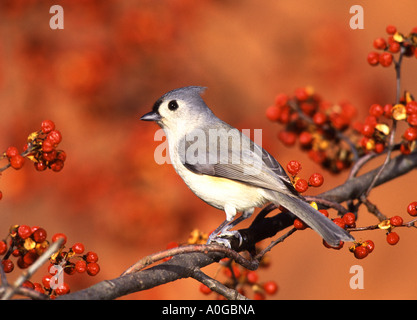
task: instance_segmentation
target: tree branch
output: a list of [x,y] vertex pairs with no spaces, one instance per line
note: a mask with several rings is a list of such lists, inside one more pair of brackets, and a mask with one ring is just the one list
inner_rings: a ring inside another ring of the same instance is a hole
[[[225,252],[216,251],[207,253],[201,252],[195,252],[179,254],[163,263],[141,271],[127,274],[111,280],[103,281],[83,290],[59,297],[59,299],[114,299],[132,293],[152,288],[176,280],[195,276],[195,270],[214,263],[227,256]],[[232,237],[231,246],[237,251],[247,250],[252,252],[256,243],[264,239],[272,237],[277,233],[291,225],[295,216],[289,212],[283,212],[270,217],[265,216],[277,207],[271,204],[260,212],[249,228],[239,230],[243,239],[243,243],[240,247],[237,240]],[[351,177],[343,184],[316,196],[334,203],[341,203],[348,200],[357,199],[366,191],[375,176],[380,171],[380,167],[357,177]],[[375,187],[385,183],[409,172],[417,167],[417,151],[407,155],[400,155],[394,158],[387,164],[375,183]]]

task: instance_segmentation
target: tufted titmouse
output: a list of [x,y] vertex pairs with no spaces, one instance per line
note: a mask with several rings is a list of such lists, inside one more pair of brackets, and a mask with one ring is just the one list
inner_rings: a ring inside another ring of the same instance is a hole
[[[176,171],[192,191],[201,199],[212,206],[225,211],[226,219],[210,236],[208,242],[218,242],[228,245],[221,237],[225,235],[240,235],[229,230],[243,220],[251,216],[255,208],[270,202],[284,207],[316,231],[330,246],[338,246],[341,241],[354,241],[353,237],[307,203],[304,199],[294,188],[288,176],[281,166],[270,154],[239,131],[215,116],[200,96],[205,87],[191,86],[173,90],[167,93],[155,102],[152,111],[142,116],[140,120],[155,121],[166,133],[171,161]],[[243,212],[240,217],[234,220],[237,212]]]

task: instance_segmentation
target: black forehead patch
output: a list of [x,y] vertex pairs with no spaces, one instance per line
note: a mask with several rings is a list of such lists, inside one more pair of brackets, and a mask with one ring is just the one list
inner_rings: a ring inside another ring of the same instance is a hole
[[155,112],[159,113],[159,107],[162,103],[163,101],[164,100],[160,99],[158,100],[157,100],[154,104],[152,108],[152,111]]

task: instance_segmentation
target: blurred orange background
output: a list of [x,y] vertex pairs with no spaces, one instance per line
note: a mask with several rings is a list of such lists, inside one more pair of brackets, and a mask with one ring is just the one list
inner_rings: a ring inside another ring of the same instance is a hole
[[[4,150],[11,145],[22,147],[29,133],[38,129],[42,120],[51,118],[63,135],[61,146],[69,156],[61,173],[35,171],[29,162],[19,171],[9,169],[1,176],[0,183],[3,198],[0,202],[0,237],[6,236],[10,224],[40,225],[51,235],[61,231],[68,236],[68,244],[83,242],[88,250],[98,252],[101,271],[96,277],[75,275],[67,279],[73,292],[102,280],[115,278],[141,257],[164,249],[169,241],[185,242],[191,230],[197,228],[207,232],[218,226],[224,219],[224,213],[205,204],[189,191],[170,165],[157,165],[154,160],[154,150],[161,143],[154,140],[155,124],[140,122],[139,117],[150,110],[154,101],[168,90],[187,85],[200,85],[209,87],[203,98],[220,118],[240,129],[262,129],[263,146],[284,165],[291,159],[302,161],[304,176],[319,171],[325,175],[325,185],[315,192],[322,192],[338,185],[346,179],[346,173],[335,176],[323,171],[296,148],[287,149],[277,139],[278,126],[265,118],[265,110],[280,92],[292,94],[296,88],[311,85],[324,99],[336,103],[345,99],[358,107],[360,120],[372,103],[392,103],[395,98],[395,77],[393,68],[371,67],[366,60],[374,39],[381,36],[386,37],[385,28],[390,23],[406,34],[416,25],[417,8],[413,0],[368,2],[362,1],[301,0],[229,1],[203,0],[120,1],[76,0],[55,2],[36,0],[3,0],[0,5],[0,99],[2,107],[0,145]],[[356,260],[346,246],[340,251],[326,249],[318,236],[309,230],[298,232],[271,251],[271,267],[258,271],[261,281],[276,280],[280,291],[272,299],[415,299],[417,292],[417,276],[413,271],[417,265],[416,230],[401,228],[399,244],[393,247],[386,244],[384,231],[361,232],[355,235],[359,240],[373,239],[376,249],[365,260]],[[372,191],[370,198],[386,216],[399,215],[408,220],[406,206],[417,199],[415,183],[417,173],[413,172]],[[196,281],[188,279],[127,296],[122,299],[210,299],[216,297],[201,294]],[[416,95],[417,62],[414,57],[403,61],[403,88]],[[358,3],[364,7],[364,30],[353,30],[349,27],[350,7]],[[64,9],[64,30],[51,30],[49,7],[59,3]],[[364,267],[364,290],[354,290],[349,287],[350,269],[354,264]],[[363,208],[357,225],[363,226],[377,223]],[[218,266],[211,266],[202,270],[213,276]],[[32,279],[37,282],[46,272],[45,267]],[[20,271],[15,270],[9,277],[14,279]]]

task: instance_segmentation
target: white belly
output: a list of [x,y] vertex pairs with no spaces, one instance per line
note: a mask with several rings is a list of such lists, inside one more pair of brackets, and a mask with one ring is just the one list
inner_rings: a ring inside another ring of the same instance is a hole
[[194,193],[204,201],[217,208],[224,210],[226,205],[234,207],[238,211],[243,211],[262,206],[266,201],[263,195],[263,190],[259,188],[250,186],[233,180],[205,175],[196,174],[189,171],[185,174],[180,174],[187,185]]

